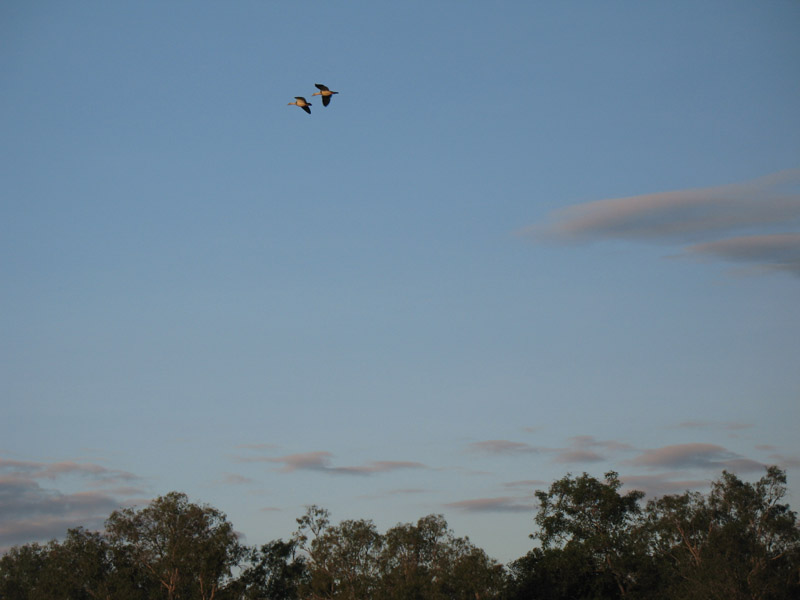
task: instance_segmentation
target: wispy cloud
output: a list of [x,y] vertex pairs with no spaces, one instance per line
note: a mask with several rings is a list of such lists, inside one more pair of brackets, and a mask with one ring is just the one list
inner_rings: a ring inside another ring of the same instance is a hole
[[536,454],[546,450],[545,449],[533,446],[526,443],[507,440],[487,440],[485,441],[471,443],[468,448],[472,451],[492,455]]
[[44,462],[12,460],[0,458],[0,472],[11,472],[23,474],[36,479],[54,479],[61,476],[74,475],[86,477],[92,481],[106,485],[125,483],[138,480],[137,476],[125,471],[111,469],[95,463],[79,463],[72,461],[63,461],[51,463]]
[[531,512],[536,508],[534,503],[521,502],[518,498],[503,496],[505,497],[483,498],[465,500],[449,503],[444,504],[445,507],[467,512]]
[[796,456],[792,456],[776,453],[768,455],[772,463],[785,468],[789,467],[796,468],[800,467],[800,457]]
[[570,438],[568,447],[562,448],[554,448],[530,445],[526,443],[507,440],[489,440],[473,443],[468,446],[469,451],[496,456],[539,454],[551,456],[554,461],[560,463],[580,463],[599,462],[607,459],[609,454],[625,450],[630,450],[631,446],[622,442],[597,440],[591,436],[584,435]]
[[611,239],[672,244],[691,244],[684,249],[684,256],[707,257],[751,264],[762,270],[783,271],[800,275],[800,217],[800,169],[791,169],[743,183],[600,200],[569,207],[553,214],[549,224],[531,226],[522,231],[523,235],[543,240],[574,242]]
[[503,487],[512,488],[524,488],[537,489],[543,486],[549,485],[549,482],[544,480],[519,480],[505,483]]
[[757,269],[764,271],[784,271],[800,276],[800,233],[783,233],[779,234],[744,236],[692,245],[685,249],[685,254],[700,257],[711,257],[733,262],[740,262],[753,264]]
[[276,457],[259,457],[237,458],[243,462],[265,462],[283,465],[278,471],[285,473],[293,473],[299,471],[313,471],[331,474],[360,475],[369,475],[405,469],[424,469],[429,468],[422,463],[411,461],[399,461],[383,460],[369,461],[361,465],[351,466],[332,466],[333,453],[325,451],[315,451],[313,452],[299,453]]
[[225,485],[242,485],[252,483],[253,479],[239,474],[231,473],[225,473],[222,478],[221,483]]
[[751,423],[739,422],[721,422],[698,420],[687,420],[676,424],[672,427],[684,429],[719,429],[731,431],[736,431],[751,428],[755,425]]
[[679,474],[673,473],[663,473],[652,475],[625,475],[620,477],[625,488],[642,491],[649,497],[658,497],[669,494],[680,494],[688,490],[701,490],[709,487],[711,479],[687,479],[681,478]]
[[[98,529],[111,511],[126,503],[126,497],[141,495],[142,490],[135,486],[119,486],[120,483],[137,483],[139,478],[128,472],[110,469],[98,464],[67,461],[50,463],[44,462],[10,460],[0,458],[0,549],[14,544],[41,541],[63,536],[68,528],[79,526]],[[71,478],[80,477],[79,485],[95,488],[94,490],[65,493],[54,487],[57,479]],[[111,489],[97,489],[111,486]]]
[[248,443],[244,444],[240,444],[236,446],[238,448],[254,450],[273,450],[278,448],[279,446],[275,444],[267,443]]
[[736,471],[756,471],[764,469],[764,464],[741,456],[721,446],[705,443],[690,443],[666,446],[660,448],[647,450],[628,462],[633,465],[649,468],[690,468],[719,470],[724,469]]
[[561,463],[577,463],[598,462],[603,461],[608,459],[608,455],[621,451],[631,450],[633,448],[629,444],[611,440],[607,441],[597,440],[594,437],[586,435],[576,436],[569,439],[570,444],[567,448],[557,449],[556,454],[555,461]]

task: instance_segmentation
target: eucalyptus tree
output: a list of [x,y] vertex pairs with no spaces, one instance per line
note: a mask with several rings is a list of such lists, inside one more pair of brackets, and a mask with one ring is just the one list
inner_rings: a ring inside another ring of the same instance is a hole
[[659,558],[667,587],[665,597],[737,599],[774,600],[800,596],[800,530],[795,512],[783,501],[787,492],[785,472],[772,465],[758,482],[749,483],[726,471],[712,485],[708,495],[688,491],[678,495],[667,495],[649,502],[647,508],[647,524],[652,555]]
[[287,542],[279,539],[249,550],[246,561],[242,566],[241,572],[234,583],[228,587],[229,596],[241,600],[299,600],[300,588],[308,581],[305,557],[297,554],[297,543],[294,539]]
[[231,579],[232,570],[244,556],[245,551],[225,514],[210,506],[191,503],[184,493],[172,492],[154,500],[143,509],[127,508],[113,512],[105,524],[108,538],[116,553],[126,556],[160,588],[162,594],[169,600],[187,599],[213,600]]
[[297,519],[298,525],[295,539],[300,548],[306,553],[308,573],[302,589],[303,596],[312,600],[333,599],[364,600],[373,597],[379,581],[379,569],[378,556],[384,540],[371,520],[345,520],[336,525],[331,525],[328,511],[317,506],[310,506],[303,517]]
[[487,556],[484,551],[472,544],[469,539],[455,536],[442,515],[429,515],[418,520],[416,524],[399,524],[386,532],[380,558],[381,566],[381,598],[403,600],[425,599],[436,600],[454,599],[480,600],[498,597],[501,590],[504,576],[502,566]]
[[[538,559],[558,562],[566,558],[579,565],[578,572],[593,573],[597,581],[613,581],[621,597],[626,597],[636,582],[636,572],[641,551],[636,531],[642,512],[640,502],[645,493],[636,490],[620,493],[622,485],[616,472],[610,470],[601,481],[585,473],[578,477],[567,476],[553,483],[547,492],[536,491],[540,509],[534,519],[539,531],[530,537],[540,540],[542,550]],[[562,551],[562,556],[556,556],[557,551]]]

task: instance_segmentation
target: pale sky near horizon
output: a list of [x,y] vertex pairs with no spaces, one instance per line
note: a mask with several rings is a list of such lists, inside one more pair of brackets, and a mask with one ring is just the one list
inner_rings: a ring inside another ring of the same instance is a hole
[[[224,511],[249,544],[289,536],[307,504],[326,506],[334,519],[372,518],[381,530],[435,513],[503,563],[521,556],[533,546],[533,493],[568,473],[618,471],[626,484],[656,494],[703,488],[725,468],[754,481],[769,463],[787,468],[794,510],[800,509],[800,92],[800,2],[703,2],[185,2],[5,2],[0,5],[0,399],[0,547],[61,536],[72,525],[95,527],[114,509],[177,489]],[[339,91],[324,108],[313,83]],[[289,103],[299,95],[312,102],[311,116]]]

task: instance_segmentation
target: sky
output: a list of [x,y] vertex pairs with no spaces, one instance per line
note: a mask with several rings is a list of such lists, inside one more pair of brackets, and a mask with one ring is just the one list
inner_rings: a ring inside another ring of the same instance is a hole
[[[618,472],[625,485],[655,495],[705,488],[726,469],[753,482],[773,463],[787,470],[792,507],[800,508],[800,82],[800,3],[795,1],[555,2],[126,2],[8,1],[0,8],[0,548],[61,537],[69,526],[100,528],[110,512],[176,490],[224,511],[248,545],[289,537],[308,504],[328,508],[333,520],[371,518],[381,531],[435,513],[502,563],[521,557],[533,547],[534,493],[567,474]],[[340,92],[324,108],[313,84]],[[297,95],[312,103],[310,116],[291,104]]]

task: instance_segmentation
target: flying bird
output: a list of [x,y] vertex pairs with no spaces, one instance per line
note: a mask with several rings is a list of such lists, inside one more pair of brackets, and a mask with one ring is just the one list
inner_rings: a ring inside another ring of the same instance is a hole
[[299,107],[303,109],[306,113],[311,114],[311,111],[309,107],[313,104],[307,102],[304,97],[295,97],[295,102],[288,103],[288,105],[294,105]]
[[318,95],[322,96],[322,100],[323,106],[328,106],[331,100],[331,96],[339,92],[329,90],[329,89],[326,85],[316,83],[315,85],[320,91],[313,94],[314,97]]

